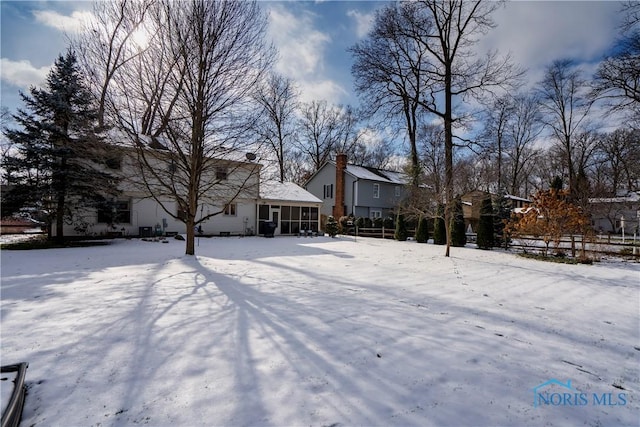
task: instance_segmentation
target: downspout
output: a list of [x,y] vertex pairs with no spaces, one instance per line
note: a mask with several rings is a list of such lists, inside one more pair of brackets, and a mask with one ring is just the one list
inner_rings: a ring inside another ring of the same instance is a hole
[[356,188],[357,190],[356,184],[358,183],[359,179],[360,178],[355,178],[357,179],[352,182],[352,210],[351,212],[354,217],[355,217],[355,209],[357,200],[356,193]]

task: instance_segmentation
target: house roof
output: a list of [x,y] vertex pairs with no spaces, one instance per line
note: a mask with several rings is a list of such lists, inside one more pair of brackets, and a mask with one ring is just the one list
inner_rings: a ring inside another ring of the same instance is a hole
[[636,192],[629,192],[626,196],[622,196],[606,198],[589,198],[589,203],[617,203],[640,202],[640,193]]
[[303,203],[314,203],[321,204],[322,201],[309,192],[294,183],[290,182],[264,181],[260,185],[260,198],[266,200],[270,200],[285,201]]
[[[395,171],[385,170],[370,167],[358,166],[351,164],[347,164],[346,172],[359,179],[362,179],[393,184],[404,185],[408,183],[408,177],[404,173]],[[332,164],[336,164],[332,162]]]
[[531,200],[529,199],[524,198],[509,194],[505,194],[503,198],[508,199],[516,201],[520,201],[524,202],[531,203]]

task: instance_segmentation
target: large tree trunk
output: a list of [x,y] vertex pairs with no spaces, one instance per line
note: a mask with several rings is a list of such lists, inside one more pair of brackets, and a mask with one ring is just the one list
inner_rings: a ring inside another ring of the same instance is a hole
[[445,139],[445,189],[446,195],[445,218],[446,240],[446,247],[445,256],[450,257],[452,215],[453,203],[453,132],[452,128],[453,124],[452,111],[452,88],[451,65],[446,63],[445,82],[445,110],[444,117]]
[[56,208],[56,232],[55,241],[61,243],[64,241],[64,215],[65,199],[65,195],[63,191],[59,191],[57,195]]
[[185,255],[195,255],[195,229],[194,218],[190,215],[186,222],[186,246]]

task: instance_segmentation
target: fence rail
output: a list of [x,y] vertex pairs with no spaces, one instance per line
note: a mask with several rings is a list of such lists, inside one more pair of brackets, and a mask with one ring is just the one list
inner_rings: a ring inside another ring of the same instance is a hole
[[[349,228],[345,234],[362,237],[370,237],[388,239],[394,239],[395,233],[395,228],[367,228],[353,227]],[[411,236],[415,235],[415,229],[407,229],[407,235]]]
[[[584,242],[584,252],[593,256],[612,255],[624,255],[640,260],[640,237],[635,237],[623,239],[618,236],[590,236]],[[581,254],[583,250],[583,235],[567,235],[562,237],[557,247],[553,241],[549,245],[548,250],[553,253],[553,251],[564,252],[574,257]],[[537,252],[546,250],[546,245],[543,239],[535,236],[525,236],[521,238],[513,239],[508,246],[513,249],[523,251]],[[351,227],[343,234],[359,237],[367,237],[389,239],[394,239],[395,228],[369,228]],[[467,233],[467,243],[474,243],[476,239],[476,233]],[[415,229],[408,229],[407,234],[412,237],[415,233]]]

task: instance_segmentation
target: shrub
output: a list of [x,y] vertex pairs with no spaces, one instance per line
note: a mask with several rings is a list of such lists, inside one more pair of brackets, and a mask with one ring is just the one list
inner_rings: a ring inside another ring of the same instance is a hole
[[511,242],[510,236],[508,232],[505,228],[506,224],[511,219],[511,207],[509,201],[504,197],[504,193],[501,193],[498,197],[495,203],[494,210],[494,246],[498,246],[507,249]]
[[460,199],[456,199],[453,203],[453,211],[451,229],[451,245],[455,247],[461,247],[465,246],[466,242],[466,229],[463,216],[462,203]]
[[587,234],[590,230],[590,220],[580,207],[571,203],[568,199],[568,192],[552,189],[547,191],[541,191],[533,197],[533,204],[525,213],[514,217],[505,227],[505,231],[517,237],[529,235],[542,238],[545,244],[543,252],[545,256],[549,253],[549,247],[552,242],[557,249],[563,235],[570,234]]
[[428,233],[428,221],[426,217],[422,216],[421,216],[419,221],[417,230],[416,231],[416,241],[419,243],[425,243],[427,242],[429,238]]
[[[338,222],[339,222],[339,233],[347,233],[348,229],[355,226],[355,218],[351,215],[347,216],[341,216]],[[351,224],[353,225],[348,225]]]
[[408,236],[407,230],[405,222],[404,217],[401,213],[397,217],[396,225],[395,234],[394,236],[396,240],[401,241],[406,241]]
[[331,236],[332,238],[336,236],[338,233],[339,229],[339,225],[338,223],[333,216],[329,216],[327,219],[325,227],[325,232]]
[[384,223],[383,219],[380,217],[378,217],[373,219],[373,227],[378,228],[382,228]]
[[490,198],[487,198],[482,201],[480,212],[480,218],[477,233],[477,246],[481,249],[491,249],[494,245],[494,218],[492,204]]
[[434,244],[439,245],[446,245],[446,231],[444,217],[444,209],[442,205],[439,205],[437,211],[438,215],[434,219],[434,234],[433,238],[434,240]]

